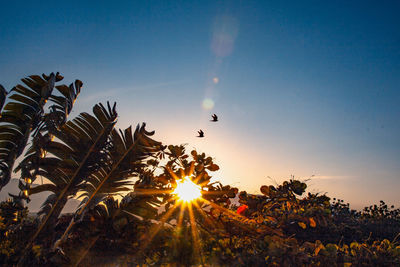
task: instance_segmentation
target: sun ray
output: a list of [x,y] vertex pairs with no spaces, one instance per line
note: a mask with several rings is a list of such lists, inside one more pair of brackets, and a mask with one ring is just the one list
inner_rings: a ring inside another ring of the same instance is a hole
[[259,224],[252,223],[250,219],[242,215],[236,213],[223,207],[216,204],[205,199],[203,199],[206,203],[210,204],[213,207],[221,211],[226,214],[228,214],[231,219],[234,219],[234,221],[239,222],[237,226],[246,231],[253,231],[255,227],[259,230],[267,231],[271,233],[273,233],[277,235],[282,236],[281,232],[274,229],[263,224],[261,229]]
[[225,194],[227,194],[232,191],[226,190],[219,190],[217,191],[203,191],[201,192],[205,195],[221,195],[221,196]]
[[223,207],[212,202],[206,199],[202,198],[203,201],[215,208],[223,212],[224,213],[231,215],[236,218],[247,219],[247,217],[243,216],[232,211]]
[[174,180],[179,180],[180,179],[175,173],[172,169],[171,171],[171,168],[167,166],[166,168],[167,170],[170,174]]
[[[173,190],[169,189],[155,190],[143,189],[139,191],[139,194],[147,195],[162,194],[171,194],[174,196],[169,200],[174,202],[174,204],[161,218],[159,223],[151,227],[148,232],[148,236],[138,253],[145,250],[149,245],[165,223],[172,215],[176,209],[180,208],[177,218],[176,225],[176,229],[188,229],[189,226],[192,239],[194,252],[194,256],[200,260],[202,265],[204,261],[204,254],[202,250],[202,242],[197,222],[195,217],[204,218],[204,220],[208,225],[215,226],[215,222],[205,212],[201,206],[204,203],[221,211],[221,213],[228,214],[236,220],[241,221],[247,218],[218,205],[203,198],[202,197],[202,193],[210,195],[223,194],[228,193],[228,191],[209,192],[202,190],[202,186],[196,183],[201,179],[201,176],[191,178],[194,170],[194,164],[192,164],[189,172],[189,176],[184,176],[183,178],[177,179],[176,186]],[[172,177],[178,177],[175,173],[169,170]],[[209,181],[205,181],[204,185],[208,184]],[[189,220],[187,222],[185,218]]]
[[189,173],[188,176],[192,176],[194,172],[195,164],[195,163],[193,160],[190,165]]
[[[199,213],[199,214],[203,216],[208,224],[209,224],[213,227],[215,227],[216,226],[214,222],[210,219],[209,218],[204,211],[199,205],[197,202],[193,202],[193,207],[194,205],[196,209]],[[202,197],[201,200],[203,200]]]
[[192,234],[193,242],[193,248],[195,249],[195,253],[199,256],[201,264],[203,265],[203,255],[201,247],[201,241],[198,235],[198,232],[195,219],[194,216],[192,207],[192,203],[188,203],[188,208],[190,220],[190,225]]
[[[246,217],[242,215],[236,213],[232,211],[214,203],[205,199],[203,199],[206,203],[217,209],[223,213],[229,215],[230,218],[233,219],[238,222],[246,222],[250,220]],[[239,228],[240,227],[243,229],[248,231],[252,229],[250,227],[245,225],[239,224]]]
[[166,194],[170,194],[174,191],[171,189],[142,189],[136,188],[135,191],[136,194],[139,195],[153,195]]
[[162,217],[160,220],[160,223],[154,225],[149,229],[149,233],[150,235],[145,242],[142,247],[141,250],[143,250],[150,244],[152,240],[159,231],[161,228],[170,217],[177,207],[180,205],[176,204],[168,210]]
[[184,215],[185,207],[186,203],[184,202],[182,202],[180,203],[181,207],[177,223],[177,228],[180,228],[182,224]]
[[208,181],[202,182],[204,183],[199,183],[199,179],[200,181],[203,176],[204,176],[203,173],[201,173],[197,176],[196,176],[194,180],[192,181],[202,187],[206,185],[207,185]]

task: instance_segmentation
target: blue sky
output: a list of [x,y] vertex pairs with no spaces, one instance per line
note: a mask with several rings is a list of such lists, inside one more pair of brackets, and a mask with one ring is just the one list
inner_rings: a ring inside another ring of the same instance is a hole
[[[64,83],[71,83],[76,77],[84,82],[84,88],[77,102],[74,113],[87,110],[97,102],[117,101],[120,128],[145,121],[149,130],[156,130],[156,138],[166,143],[188,143],[188,149],[194,148],[212,155],[221,168],[215,178],[255,193],[262,184],[269,184],[273,181],[280,182],[292,175],[304,179],[314,175],[309,183],[312,192],[328,192],[329,196],[343,198],[357,208],[383,199],[392,204],[399,205],[398,189],[400,185],[400,87],[400,3],[396,1],[337,1],[333,2],[319,1],[172,1],[123,1],[51,2],[11,1],[2,6],[0,21],[0,83],[9,89],[23,76],[58,71],[65,75]],[[221,120],[217,125],[208,122],[211,113],[217,113]],[[199,139],[194,136],[201,127],[207,138]],[[207,98],[208,106],[203,103]]]

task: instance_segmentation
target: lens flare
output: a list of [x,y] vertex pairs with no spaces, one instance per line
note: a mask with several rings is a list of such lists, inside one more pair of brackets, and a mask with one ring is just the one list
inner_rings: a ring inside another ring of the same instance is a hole
[[189,202],[201,197],[201,187],[198,185],[192,182],[190,178],[186,176],[179,181],[177,182],[177,186],[173,192],[173,193],[177,195],[179,199],[185,202]]
[[229,56],[233,52],[234,48],[234,44],[238,34],[238,22],[236,18],[229,16],[218,16],[215,20],[213,30],[213,36],[211,45],[211,49],[217,57],[224,57]]
[[213,100],[209,98],[205,98],[202,103],[202,105],[205,110],[209,110],[213,108],[214,106],[214,102]]

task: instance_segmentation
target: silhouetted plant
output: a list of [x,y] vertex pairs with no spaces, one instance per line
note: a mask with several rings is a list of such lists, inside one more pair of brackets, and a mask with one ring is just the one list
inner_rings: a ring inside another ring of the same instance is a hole
[[[134,132],[130,126],[123,131],[115,129],[117,114],[115,106],[98,104],[93,107],[93,115],[83,112],[71,120],[67,120],[83,83],[77,80],[69,86],[55,84],[63,77],[53,73],[48,76],[32,76],[22,80],[27,87],[18,84],[9,93],[0,85],[0,110],[4,105],[0,120],[0,189],[9,181],[12,171],[20,173],[19,194],[0,204],[0,262],[4,265],[48,266],[95,265],[164,265],[317,266],[400,266],[400,210],[388,206],[384,201],[359,211],[352,210],[343,200],[306,192],[307,184],[293,178],[278,185],[263,185],[260,189],[261,194],[250,194],[212,180],[212,174],[220,168],[211,157],[193,150],[188,154],[184,145],[165,146],[150,137],[155,133],[146,131],[145,124],[138,125]],[[198,185],[202,196],[190,202],[184,202],[175,195],[174,190],[179,182],[186,179]],[[43,204],[38,217],[29,217],[23,201],[29,201],[29,195],[47,191],[51,193]],[[77,198],[82,201],[74,214],[60,214],[69,198]],[[14,163],[24,150],[26,154],[15,169]],[[33,185],[39,175],[47,179],[40,185]],[[45,112],[47,100],[50,111]]]

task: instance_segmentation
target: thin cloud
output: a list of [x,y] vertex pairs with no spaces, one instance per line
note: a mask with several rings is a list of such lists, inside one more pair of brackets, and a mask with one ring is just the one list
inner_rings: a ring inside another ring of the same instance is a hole
[[123,92],[128,91],[141,91],[150,89],[154,89],[174,85],[184,84],[183,83],[187,82],[186,78],[181,80],[168,81],[164,82],[154,83],[138,86],[136,86],[129,88],[124,89]]
[[184,80],[178,80],[147,84],[143,85],[128,87],[130,88],[121,88],[108,90],[94,93],[92,92],[87,96],[80,97],[79,100],[80,103],[89,103],[98,101],[100,99],[106,98],[128,92],[137,92],[141,91],[154,89],[166,87],[174,85],[179,85],[184,83],[188,81],[186,79]]
[[112,89],[114,90],[110,90],[94,93],[89,94],[91,95],[80,97],[78,100],[79,103],[88,103],[95,102],[98,100],[103,98],[112,96],[122,92],[117,89]]
[[353,176],[349,176],[341,175],[343,176],[333,175],[314,175],[316,176],[312,176],[311,179],[316,180],[314,179],[323,180],[331,180],[346,179],[353,178]]

